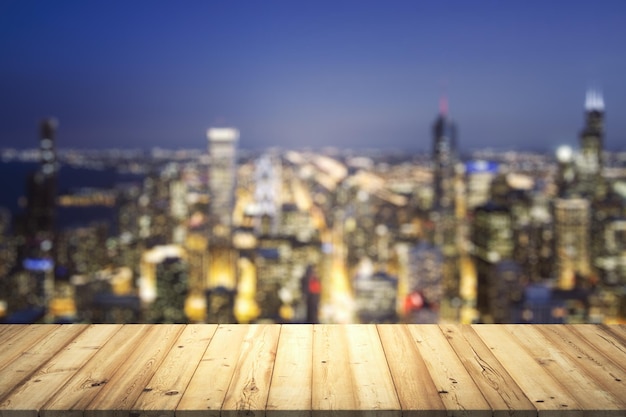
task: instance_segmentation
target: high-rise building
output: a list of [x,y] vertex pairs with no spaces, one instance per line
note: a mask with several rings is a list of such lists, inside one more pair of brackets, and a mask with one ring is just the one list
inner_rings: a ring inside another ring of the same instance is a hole
[[57,172],[57,167],[55,147],[55,135],[58,124],[56,120],[50,118],[42,121],[40,125],[40,140],[39,144],[40,160],[39,169],[30,176],[27,186],[27,202],[24,232],[27,238],[27,256],[52,256],[52,244],[55,220],[56,204]]
[[577,166],[578,176],[577,180],[580,188],[580,191],[583,196],[595,199],[601,199],[606,191],[606,189],[602,175],[603,163],[604,110],[604,101],[600,92],[596,90],[589,90],[586,95],[585,108],[585,125],[580,134],[580,153]]
[[457,133],[456,125],[448,115],[447,100],[443,97],[440,103],[440,112],[433,126],[433,160],[434,166],[433,175],[434,179],[433,190],[433,209],[431,213],[431,217],[434,229],[433,243],[441,248],[444,257],[443,272],[443,280],[444,296],[442,314],[443,319],[453,318],[456,314],[453,308],[448,308],[458,296],[459,288],[459,262],[457,246],[456,197]]
[[210,209],[209,207],[210,237],[211,243],[230,245],[232,229],[232,214],[234,207],[237,168],[236,149],[239,136],[238,130],[231,128],[210,128],[207,132],[209,157],[210,155],[209,181]]
[[405,308],[406,320],[412,323],[437,323],[439,318],[439,307],[442,301],[443,285],[442,286],[443,263],[443,257],[440,248],[423,241],[411,248],[409,255],[407,289],[408,293],[404,304]]
[[476,267],[477,283],[477,308],[481,317],[481,321],[490,322],[494,321],[491,302],[493,298],[491,293],[494,282],[499,279],[496,273],[496,267],[500,261],[513,259],[514,247],[511,214],[507,207],[490,203],[476,209],[472,234],[473,252],[473,259]]
[[440,112],[433,126],[433,138],[434,186],[434,200],[433,209],[438,215],[439,220],[436,224],[435,243],[445,246],[450,240],[454,241],[455,190],[455,167],[457,158],[456,127],[448,115],[447,102],[444,96],[440,104]]
[[[267,153],[261,156],[257,161],[255,167],[254,183],[255,189],[254,193],[256,222],[255,227],[257,233],[270,234],[275,234],[280,220],[281,196],[282,180],[280,159],[271,154]],[[263,230],[263,227],[266,223],[270,230]]]
[[590,276],[590,204],[588,200],[580,198],[556,199],[554,205],[555,237],[556,275],[560,288],[564,290],[572,289],[577,275]]
[[28,178],[26,194],[27,198],[26,208],[19,223],[19,232],[24,239],[18,250],[18,261],[26,274],[30,295],[30,306],[46,310],[54,292],[55,248],[55,218],[56,210],[57,166],[55,147],[55,135],[58,124],[54,118],[43,119],[40,125],[40,137],[39,146],[40,164],[38,170],[32,173]]

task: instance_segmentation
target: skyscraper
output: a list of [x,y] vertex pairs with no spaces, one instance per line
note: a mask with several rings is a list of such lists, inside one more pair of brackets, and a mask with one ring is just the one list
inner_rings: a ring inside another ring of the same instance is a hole
[[589,201],[581,198],[555,199],[554,206],[555,232],[555,244],[557,277],[560,288],[566,290],[572,289],[575,284],[576,275],[588,276],[590,272],[590,225],[591,217]]
[[209,179],[210,211],[209,215],[211,242],[230,245],[232,229],[232,215],[234,204],[237,165],[236,156],[236,148],[239,136],[238,130],[231,128],[211,128],[207,130],[208,145],[210,158]]
[[448,107],[446,98],[442,97],[440,104],[440,112],[434,124],[433,129],[434,195],[434,210],[440,213],[442,218],[454,216],[455,204],[454,183],[454,179],[456,159],[456,126],[448,116]]
[[[40,156],[40,165],[38,170],[30,176],[27,187],[27,207],[25,231],[28,239],[34,241],[46,242],[40,249],[49,253],[52,249],[52,237],[54,226],[56,203],[57,173],[57,167],[55,147],[55,134],[58,123],[55,119],[49,118],[42,121],[40,125],[40,140],[39,144]],[[37,256],[35,253],[29,256]]]
[[604,101],[600,92],[595,90],[589,90],[586,95],[585,108],[585,125],[580,134],[580,146],[581,148],[578,163],[578,181],[580,188],[580,192],[583,196],[595,199],[601,199],[606,191],[602,175],[603,161],[604,111]]
[[20,233],[24,239],[18,250],[18,261],[26,274],[30,295],[28,305],[46,310],[54,292],[55,246],[55,223],[57,176],[57,163],[54,143],[56,130],[58,124],[56,120],[52,118],[41,120],[39,146],[40,164],[38,169],[29,176],[26,187],[27,205],[19,223]]
[[448,308],[458,296],[459,286],[459,279],[456,216],[456,196],[455,173],[457,160],[456,127],[448,115],[448,107],[446,97],[441,97],[439,114],[433,126],[433,161],[434,165],[433,174],[434,179],[433,188],[433,209],[431,213],[431,218],[434,225],[434,235],[432,239],[433,243],[441,249],[444,258],[443,269],[443,277],[444,297],[442,307],[442,318],[446,319],[454,317],[457,313],[452,309]]
[[237,281],[236,261],[237,255],[232,241],[233,233],[233,213],[235,201],[236,177],[237,171],[236,148],[239,135],[238,129],[230,128],[209,128],[207,134],[210,160],[209,175],[209,230],[208,243],[209,249],[208,288],[206,293],[207,299],[207,318],[209,322],[229,320],[233,320],[234,292]]
[[477,208],[474,213],[474,221],[472,235],[472,245],[473,259],[476,266],[477,284],[477,308],[483,322],[494,322],[492,302],[494,298],[493,290],[501,287],[500,277],[495,273],[498,263],[512,259],[514,254],[514,247],[510,208],[490,202],[485,205]]

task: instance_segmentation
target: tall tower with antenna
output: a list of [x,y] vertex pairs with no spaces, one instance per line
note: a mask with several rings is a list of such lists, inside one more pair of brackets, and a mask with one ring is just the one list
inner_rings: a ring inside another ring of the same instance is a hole
[[580,134],[580,152],[577,169],[578,173],[578,180],[581,194],[585,197],[601,199],[605,192],[605,187],[602,175],[603,165],[604,119],[604,113],[605,107],[602,93],[596,89],[589,89],[586,94],[585,107],[585,124]]
[[454,300],[458,298],[459,286],[458,253],[457,247],[456,190],[457,138],[456,124],[449,118],[447,97],[442,96],[439,107],[439,113],[433,125],[433,147],[432,152],[433,166],[433,207],[431,213],[431,217],[434,228],[433,244],[440,248],[443,255],[443,295],[441,315],[443,319],[454,319],[457,313]]
[[455,190],[455,167],[457,158],[456,139],[456,125],[450,118],[448,114],[448,104],[446,96],[441,96],[439,114],[433,126],[433,152],[432,157],[434,166],[433,173],[433,188],[434,194],[433,211],[438,221],[435,222],[435,243],[441,246],[445,246],[454,240]]

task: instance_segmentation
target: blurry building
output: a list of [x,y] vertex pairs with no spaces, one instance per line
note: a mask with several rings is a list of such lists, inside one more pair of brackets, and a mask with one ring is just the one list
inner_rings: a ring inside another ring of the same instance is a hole
[[181,323],[186,322],[185,311],[185,305],[188,289],[188,268],[186,260],[186,255],[181,247],[176,245],[154,246],[143,254],[141,264],[141,273],[139,285],[139,294],[146,313],[146,321],[156,323]]
[[488,202],[490,198],[491,184],[498,172],[499,166],[496,162],[479,160],[470,161],[465,164],[466,200],[467,209],[471,210]]
[[569,198],[567,199],[555,199],[554,204],[554,220],[555,234],[556,276],[560,289],[567,290],[573,288],[575,276],[578,274],[587,277],[591,274],[590,253],[590,204],[588,200],[580,198]]
[[[209,157],[210,157],[209,174],[209,214],[208,218],[209,236],[209,267],[208,271],[209,283],[208,291],[222,287],[226,291],[235,291],[237,280],[236,258],[237,254],[232,242],[233,224],[233,213],[235,200],[237,161],[236,154],[239,132],[232,128],[210,128],[207,132]],[[234,306],[234,298],[228,309],[231,313]],[[207,304],[207,314],[211,316],[210,304]],[[230,300],[230,294],[224,298]]]
[[90,274],[103,269],[108,266],[109,260],[107,249],[107,239],[109,235],[109,225],[103,221],[99,223],[94,223],[88,226],[68,228],[59,233],[57,249],[57,259],[67,271],[67,276],[78,274]]
[[525,281],[522,268],[519,263],[512,260],[503,260],[495,264],[493,271],[489,276],[488,294],[489,314],[494,323],[517,323],[520,321],[524,291]]
[[167,257],[161,262],[157,264],[156,272],[157,286],[157,297],[151,306],[148,321],[156,323],[186,323],[187,319],[185,315],[185,304],[188,290],[187,286],[188,282],[188,268],[185,260],[180,257]]
[[586,95],[585,108],[585,125],[580,135],[580,152],[577,162],[577,186],[582,195],[591,199],[602,199],[607,191],[605,181],[603,177],[603,169],[604,165],[603,160],[604,112],[604,101],[600,92],[595,90],[589,90]]
[[143,320],[140,299],[135,290],[132,282],[133,274],[131,269],[127,267],[108,269],[101,270],[94,273],[83,275],[72,275],[70,282],[74,290],[74,297],[76,309],[76,318],[77,322],[98,323],[137,323]]
[[498,277],[496,268],[499,262],[512,259],[514,254],[513,234],[509,207],[489,203],[474,210],[474,221],[472,235],[472,253],[476,269],[477,283],[477,307],[482,322],[493,322],[491,288],[495,285],[499,286],[498,280],[502,277]]
[[443,98],[440,105],[440,112],[433,126],[433,161],[434,165],[433,176],[434,190],[433,213],[435,217],[435,233],[434,242],[443,248],[445,253],[455,245],[455,172],[457,160],[456,126],[448,116],[447,101]]
[[32,307],[46,310],[54,294],[54,286],[56,262],[56,232],[55,227],[58,165],[55,144],[56,131],[58,124],[54,118],[42,120],[40,127],[39,156],[40,163],[38,169],[28,177],[26,195],[27,199],[25,211],[18,220],[17,232],[21,239],[18,249],[18,267],[23,272],[14,278],[21,282],[13,282],[12,288],[21,288],[30,294],[26,297],[21,297],[20,307]]
[[562,145],[556,150],[557,170],[555,182],[557,189],[557,195],[561,198],[565,198],[571,194],[576,180],[576,169],[572,147],[566,145]]
[[210,128],[207,132],[208,144],[210,160],[209,177],[210,211],[209,215],[211,244],[224,245],[231,245],[232,214],[234,207],[237,161],[236,156],[237,142],[239,138],[239,132],[232,128]]
[[316,267],[309,266],[302,278],[302,287],[301,291],[303,295],[304,306],[306,311],[304,315],[304,322],[307,323],[314,324],[319,322],[319,307],[321,291],[321,280],[316,271]]
[[280,159],[270,154],[265,153],[256,162],[255,166],[254,183],[254,205],[255,209],[253,214],[256,218],[255,229],[257,233],[272,234],[277,233],[277,227],[280,222],[281,210],[281,197],[282,179]]
[[356,311],[358,318],[361,323],[394,323],[398,321],[397,308],[398,279],[382,271],[375,271],[371,268],[362,268],[356,275],[353,280],[354,295],[356,306]]
[[443,269],[443,254],[439,248],[424,241],[412,247],[409,253],[408,272],[408,285],[406,298],[404,302],[405,321],[413,323],[437,323],[439,320],[439,308],[443,300],[443,285],[442,281]]
[[444,96],[440,104],[440,112],[433,126],[433,206],[431,214],[431,219],[434,226],[434,236],[432,240],[434,244],[440,247],[444,256],[443,273],[444,303],[442,313],[446,319],[453,319],[456,313],[454,308],[447,308],[453,304],[453,300],[458,298],[460,277],[458,243],[457,210],[457,164],[458,160],[457,147],[457,132],[456,125],[450,118],[448,114],[447,102]]
[[574,288],[567,290],[558,289],[548,283],[535,283],[525,287],[524,292],[520,321],[521,323],[544,324],[561,324],[568,323],[577,324],[589,322],[589,301],[592,291],[587,289],[576,286]]

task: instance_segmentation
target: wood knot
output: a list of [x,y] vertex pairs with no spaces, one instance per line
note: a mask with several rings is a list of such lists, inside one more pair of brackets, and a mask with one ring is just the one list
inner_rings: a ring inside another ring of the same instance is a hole
[[174,390],[170,390],[166,392],[165,391],[165,395],[170,396],[178,395],[179,393],[179,391]]

